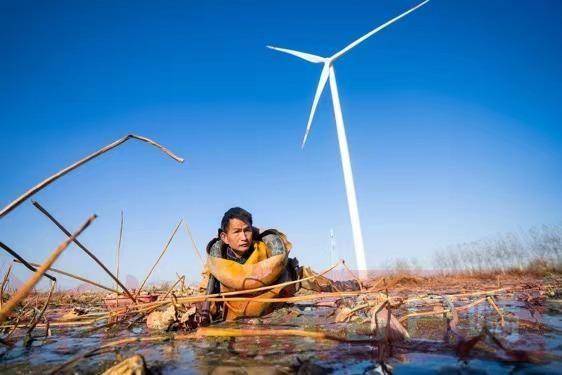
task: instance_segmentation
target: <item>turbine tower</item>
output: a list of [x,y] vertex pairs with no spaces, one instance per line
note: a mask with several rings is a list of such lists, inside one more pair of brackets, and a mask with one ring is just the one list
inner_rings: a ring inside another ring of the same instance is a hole
[[305,145],[311,126],[319,99],[329,78],[329,80],[335,120],[345,185],[349,212],[351,221],[357,267],[362,276],[366,276],[367,267],[357,202],[354,182],[348,146],[338,91],[334,67],[334,62],[354,47],[361,43],[371,36],[424,5],[430,0],[426,0],[421,3],[372,30],[368,33],[351,43],[341,50],[330,57],[325,57],[288,49],[270,46],[268,48],[295,56],[312,63],[322,63],[323,67],[313,102],[302,144],[302,148]]
[[330,229],[330,249],[331,261],[330,265],[332,265],[335,263],[336,255],[336,247],[334,230],[332,229]]

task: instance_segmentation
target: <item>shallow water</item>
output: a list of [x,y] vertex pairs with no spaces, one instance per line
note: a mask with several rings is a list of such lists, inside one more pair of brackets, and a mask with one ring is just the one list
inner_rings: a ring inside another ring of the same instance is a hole
[[[66,369],[66,373],[99,373],[114,364],[118,358],[138,354],[143,355],[150,370],[156,373],[172,374],[181,373],[257,373],[261,374],[294,373],[300,369],[303,373],[330,372],[354,374],[376,373],[377,346],[363,343],[342,343],[298,337],[239,337],[235,338],[209,338],[196,340],[155,343],[138,343],[116,348],[111,352],[84,359]],[[478,344],[467,361],[459,361],[452,346],[444,345],[445,321],[436,317],[411,318],[404,324],[411,336],[411,343],[394,349],[393,354],[387,361],[395,374],[426,373],[489,374],[508,373],[562,373],[562,303],[558,300],[546,301],[541,311],[532,316],[520,301],[513,300],[499,300],[500,308],[521,319],[507,318],[504,327],[499,327],[497,314],[485,303],[461,314],[459,327],[466,336],[478,335],[484,323],[510,349],[518,349],[540,352],[541,363],[516,363],[486,339],[484,345]],[[35,340],[30,348],[25,348],[21,340],[10,350],[4,350],[0,360],[0,373],[41,373],[52,369],[76,355],[95,348],[104,343],[131,336],[145,336],[150,334],[143,324],[130,330],[120,329],[100,331],[84,335],[85,328],[61,329],[53,328],[51,338]],[[320,330],[343,334],[356,338],[368,338],[368,324],[333,323],[329,316],[333,308],[297,305],[282,309],[264,318],[218,325],[225,327],[252,328],[292,328]],[[542,328],[535,324],[542,323]]]

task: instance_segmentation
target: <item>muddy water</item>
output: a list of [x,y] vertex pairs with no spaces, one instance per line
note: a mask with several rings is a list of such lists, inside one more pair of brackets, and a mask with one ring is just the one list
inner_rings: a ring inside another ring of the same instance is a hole
[[[113,352],[82,359],[65,371],[69,373],[99,373],[114,364],[118,358],[142,353],[150,370],[156,373],[172,374],[181,373],[249,373],[264,374],[293,373],[299,370],[303,373],[323,373],[330,372],[354,374],[377,373],[377,348],[371,344],[357,343],[341,343],[297,337],[242,337],[238,338],[211,338],[188,341],[132,344],[114,348]],[[443,319],[432,317],[410,318],[405,324],[411,336],[410,342],[394,349],[387,362],[396,374],[445,373],[479,374],[516,373],[562,373],[562,300],[548,300],[542,308],[532,314],[517,300],[499,300],[500,307],[513,315],[506,318],[504,327],[499,327],[497,314],[487,305],[483,304],[460,314],[460,329],[467,336],[477,335],[485,323],[508,348],[538,352],[539,363],[515,362],[489,340],[477,345],[468,360],[460,362],[451,346],[443,344],[445,325]],[[36,340],[29,348],[25,348],[21,340],[11,350],[1,349],[0,373],[45,373],[79,354],[95,348],[101,344],[125,337],[151,335],[144,327],[140,325],[130,330],[117,329],[84,334],[84,329],[53,329],[51,338]],[[220,325],[226,327],[249,328],[291,328],[323,330],[347,335],[354,338],[368,338],[368,323],[333,323],[332,308],[297,305],[282,309],[267,317]]]

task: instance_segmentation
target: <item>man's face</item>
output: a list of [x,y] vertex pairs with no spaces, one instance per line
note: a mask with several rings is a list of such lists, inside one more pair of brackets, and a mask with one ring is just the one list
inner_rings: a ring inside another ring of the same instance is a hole
[[220,234],[221,240],[228,245],[237,253],[242,254],[247,251],[250,247],[252,243],[253,237],[253,233],[252,228],[248,224],[241,220],[234,218],[230,220],[227,229]]

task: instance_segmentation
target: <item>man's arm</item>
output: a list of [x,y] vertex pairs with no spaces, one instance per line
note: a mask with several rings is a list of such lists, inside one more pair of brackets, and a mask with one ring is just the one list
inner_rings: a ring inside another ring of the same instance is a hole
[[279,236],[279,235],[275,234],[271,233],[273,234],[268,234],[263,237],[262,239],[266,244],[270,250],[271,252],[271,256],[273,256],[283,254],[287,254],[287,251],[283,242]]
[[[202,302],[200,314],[201,315],[200,326],[207,326],[211,323],[210,306],[210,302],[208,301]],[[206,292],[207,295],[218,293],[220,292],[220,284],[214,276],[211,273],[209,276]]]
[[[201,306],[201,320],[200,324],[203,326],[209,325],[211,321],[210,310],[210,301],[204,301]],[[209,276],[206,291],[207,295],[218,293],[220,292],[220,284],[216,278],[210,273]],[[222,245],[222,240],[216,240],[209,251],[209,256],[212,256],[220,258],[222,257],[221,251]]]
[[212,245],[210,249],[209,250],[209,256],[213,256],[215,257],[222,258],[222,247],[223,243],[222,240],[218,239],[212,244]]

